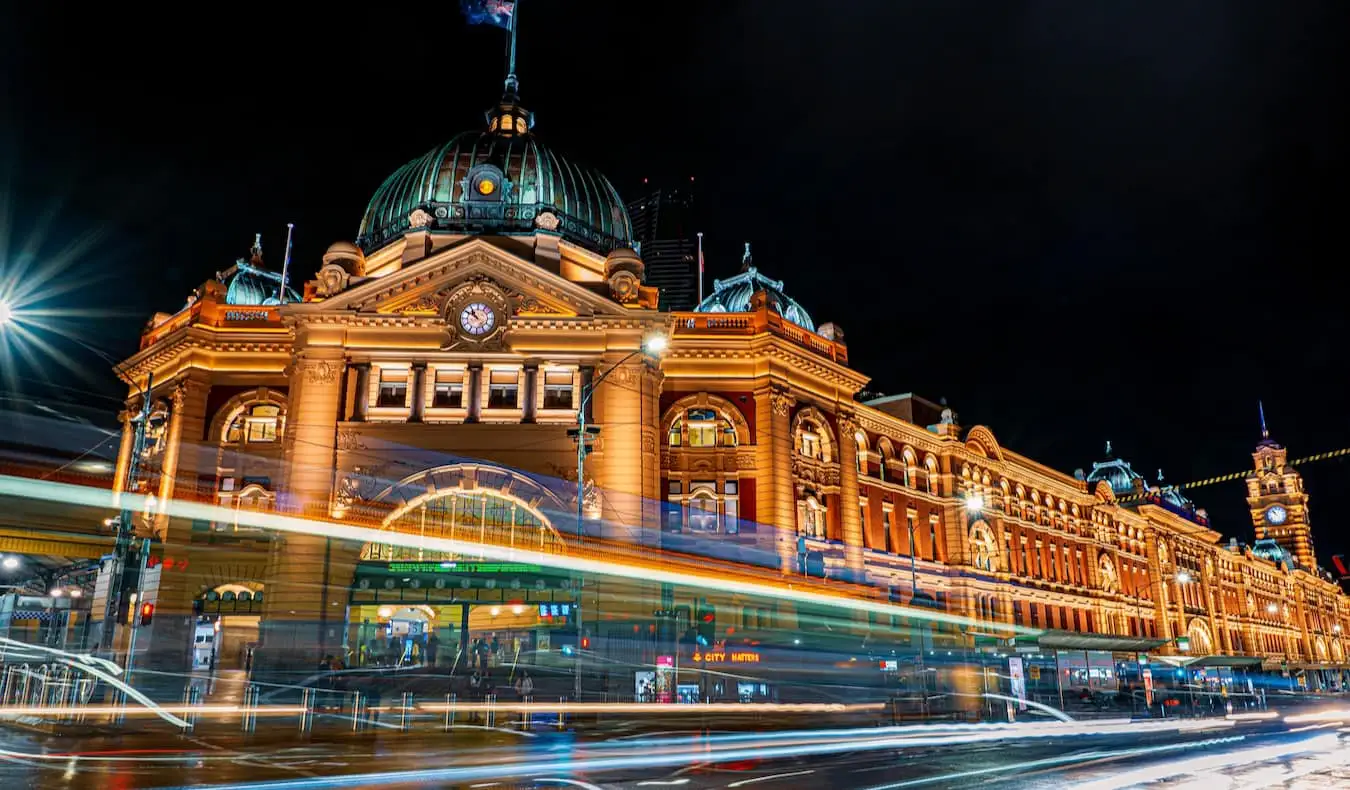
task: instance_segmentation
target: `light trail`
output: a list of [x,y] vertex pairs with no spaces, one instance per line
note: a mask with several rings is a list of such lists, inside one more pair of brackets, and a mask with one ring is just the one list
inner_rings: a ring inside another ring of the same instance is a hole
[[161,712],[173,715],[233,715],[245,712],[264,716],[283,715],[297,715],[307,710],[301,706],[270,706],[251,708],[233,704],[209,705],[168,704],[149,708],[113,705],[71,706],[10,706],[0,707],[0,717],[69,717],[77,715],[93,715],[160,716]]
[[1183,760],[1172,760],[1156,766],[1149,766],[1073,785],[1073,790],[1109,790],[1163,780],[1172,777],[1201,773],[1209,773],[1249,764],[1312,751],[1332,751],[1339,745],[1339,737],[1333,734],[1324,734],[1300,740],[1294,743],[1249,748],[1227,753],[1194,757]]
[[[156,505],[172,515],[192,520],[236,522],[271,530],[333,538],[360,543],[378,543],[457,554],[479,555],[498,561],[548,566],[588,574],[615,576],[639,581],[698,586],[734,594],[786,599],[802,603],[845,609],[852,613],[864,611],[889,616],[906,617],[970,627],[987,626],[971,618],[837,594],[800,589],[788,584],[740,580],[696,573],[691,569],[672,571],[661,565],[602,560],[504,547],[493,544],[407,534],[392,531],[257,511],[244,512],[209,504],[177,500]],[[0,475],[0,495],[59,502],[66,504],[113,509],[115,495],[112,491],[58,482]],[[137,511],[146,510],[150,496],[124,493],[118,506]],[[1045,633],[1040,629],[1009,625],[1008,630],[1034,636]]]
[[[641,770],[704,763],[783,759],[881,750],[949,746],[1014,739],[1137,734],[1142,731],[1183,731],[1236,726],[1234,722],[1216,721],[1125,723],[1096,727],[1083,722],[1024,725],[966,725],[975,729],[965,732],[937,732],[935,728],[874,728],[867,731],[870,737],[837,738],[829,731],[819,734],[817,739],[785,742],[773,735],[761,736],[760,742],[720,743],[713,738],[680,739],[673,749],[649,748],[642,754],[611,754],[602,749],[578,750],[586,757],[522,762],[514,754],[501,763],[433,769],[421,769],[203,786],[219,790],[305,790],[309,788],[354,787],[424,783],[455,783],[564,773],[571,774],[623,770]],[[1225,739],[1211,739],[1202,743],[1241,740],[1243,736]]]

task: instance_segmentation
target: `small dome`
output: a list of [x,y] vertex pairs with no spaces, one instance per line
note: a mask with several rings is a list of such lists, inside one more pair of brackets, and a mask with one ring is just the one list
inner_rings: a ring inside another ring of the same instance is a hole
[[[217,280],[226,285],[225,304],[244,306],[268,306],[281,304],[282,275],[267,268],[262,260],[261,234],[257,234],[251,252],[251,258],[247,261],[240,257],[229,270],[217,273]],[[287,301],[300,301],[299,294],[287,284],[286,291]]]
[[800,304],[785,294],[783,281],[771,279],[759,273],[752,260],[747,242],[742,273],[726,280],[715,280],[713,286],[713,293],[708,296],[694,309],[698,312],[753,312],[752,297],[761,290],[766,293],[768,305],[786,320],[811,331],[815,331],[815,325],[808,313]]
[[360,258],[364,256],[362,250],[353,243],[344,241],[337,241],[330,245],[325,254],[323,259],[327,260],[329,256],[347,258],[347,257]]
[[1094,462],[1092,470],[1086,474],[1086,481],[1091,484],[1104,480],[1110,485],[1114,493],[1118,495],[1129,493],[1135,491],[1136,481],[1143,481],[1143,477],[1134,471],[1127,462],[1121,459],[1117,459],[1113,456],[1111,446],[1108,441],[1106,448],[1106,460],[1101,462]]

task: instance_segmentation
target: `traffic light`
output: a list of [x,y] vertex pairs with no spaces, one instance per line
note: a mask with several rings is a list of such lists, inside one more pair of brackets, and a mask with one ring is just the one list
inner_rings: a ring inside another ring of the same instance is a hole
[[590,649],[591,643],[591,639],[587,636],[583,636],[580,641],[581,649],[586,650]]
[[140,614],[140,625],[145,626],[150,625],[153,615],[155,607],[154,603],[145,603],[141,605]]
[[715,642],[716,624],[716,611],[714,605],[706,601],[701,601],[696,612],[697,643],[704,647],[710,646]]

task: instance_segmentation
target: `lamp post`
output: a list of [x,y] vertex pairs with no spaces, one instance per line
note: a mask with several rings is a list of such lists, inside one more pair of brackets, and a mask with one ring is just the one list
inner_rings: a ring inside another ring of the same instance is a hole
[[[607,378],[631,359],[639,355],[655,358],[666,348],[668,341],[664,335],[654,334],[647,337],[639,348],[628,353],[594,380],[583,387],[577,411],[577,427],[574,432],[577,445],[577,461],[576,476],[577,492],[576,515],[576,533],[578,542],[584,542],[584,529],[585,459],[590,450],[590,445],[599,431],[598,427],[587,426],[587,409],[596,391]],[[574,686],[574,699],[580,702],[582,690],[582,661],[581,642],[583,630],[583,601],[581,587],[581,577],[579,573],[573,578],[576,591],[576,624],[577,638]]]

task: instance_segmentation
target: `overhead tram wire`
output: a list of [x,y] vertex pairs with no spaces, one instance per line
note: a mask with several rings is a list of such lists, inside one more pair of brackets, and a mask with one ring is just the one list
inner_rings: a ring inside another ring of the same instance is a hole
[[[1242,471],[1164,487],[1153,489],[1143,494],[1134,494],[1118,497],[1117,502],[1124,504],[1142,500],[1148,497],[1174,491],[1187,490],[1239,479],[1244,479],[1252,474],[1252,469]],[[1319,453],[1289,461],[1288,466],[1294,467],[1306,464],[1350,455],[1350,447]]]

